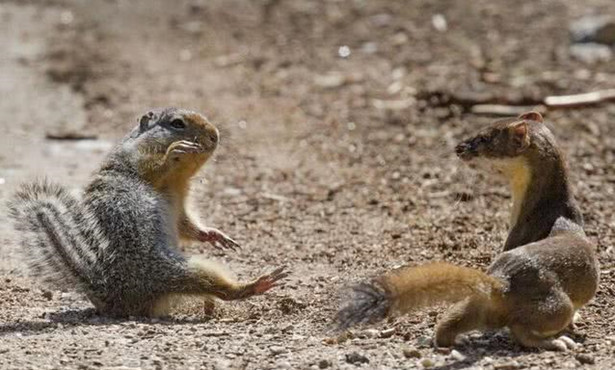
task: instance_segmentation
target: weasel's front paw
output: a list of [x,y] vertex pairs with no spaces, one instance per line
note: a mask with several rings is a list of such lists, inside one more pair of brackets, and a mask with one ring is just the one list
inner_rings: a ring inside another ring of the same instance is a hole
[[202,242],[207,242],[211,243],[215,247],[221,249],[227,249],[236,250],[240,249],[240,245],[235,241],[231,238],[222,232],[216,229],[208,228],[200,231],[198,236],[198,240]]

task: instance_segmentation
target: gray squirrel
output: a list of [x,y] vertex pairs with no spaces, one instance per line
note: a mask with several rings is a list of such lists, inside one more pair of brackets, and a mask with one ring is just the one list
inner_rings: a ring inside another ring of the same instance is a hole
[[200,114],[182,109],[167,108],[149,112],[141,117],[137,126],[113,149],[84,192],[82,200],[76,199],[62,186],[45,181],[23,185],[9,202],[9,211],[17,229],[32,272],[46,281],[61,287],[70,286],[86,294],[100,313],[114,317],[167,315],[179,296],[214,296],[224,300],[237,300],[264,293],[289,274],[283,266],[248,283],[236,282],[222,266],[198,257],[185,257],[178,249],[180,239],[208,242],[222,248],[238,248],[237,243],[219,230],[198,226],[187,214],[185,204],[191,178],[209,158],[217,147],[219,136],[217,128]]

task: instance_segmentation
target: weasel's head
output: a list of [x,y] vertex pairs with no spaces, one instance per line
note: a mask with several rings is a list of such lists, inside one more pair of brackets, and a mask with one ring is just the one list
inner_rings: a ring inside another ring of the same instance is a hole
[[515,171],[526,164],[526,157],[535,141],[543,141],[536,136],[542,135],[544,125],[542,116],[537,112],[532,111],[515,118],[499,120],[482,129],[476,134],[458,144],[455,149],[457,156],[465,162],[472,166],[483,167],[503,174],[508,177],[515,175],[509,171]]

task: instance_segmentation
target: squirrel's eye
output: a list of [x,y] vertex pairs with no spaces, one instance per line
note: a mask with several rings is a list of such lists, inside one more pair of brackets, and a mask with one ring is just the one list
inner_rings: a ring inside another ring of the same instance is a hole
[[170,126],[176,129],[183,129],[187,126],[186,125],[181,119],[175,119],[170,122]]

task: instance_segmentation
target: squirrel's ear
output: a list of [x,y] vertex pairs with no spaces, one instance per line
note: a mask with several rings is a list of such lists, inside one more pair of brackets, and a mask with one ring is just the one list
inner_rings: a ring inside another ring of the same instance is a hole
[[524,120],[522,121],[514,122],[510,127],[510,131],[512,135],[513,140],[519,147],[519,149],[524,149],[528,147],[530,143],[529,127],[526,121]]
[[519,119],[533,121],[541,123],[543,122],[543,118],[541,114],[538,112],[534,111],[530,111],[522,114],[518,117]]
[[153,112],[150,111],[143,115],[139,120],[139,131],[142,132],[146,131],[149,127],[149,124],[154,115]]

